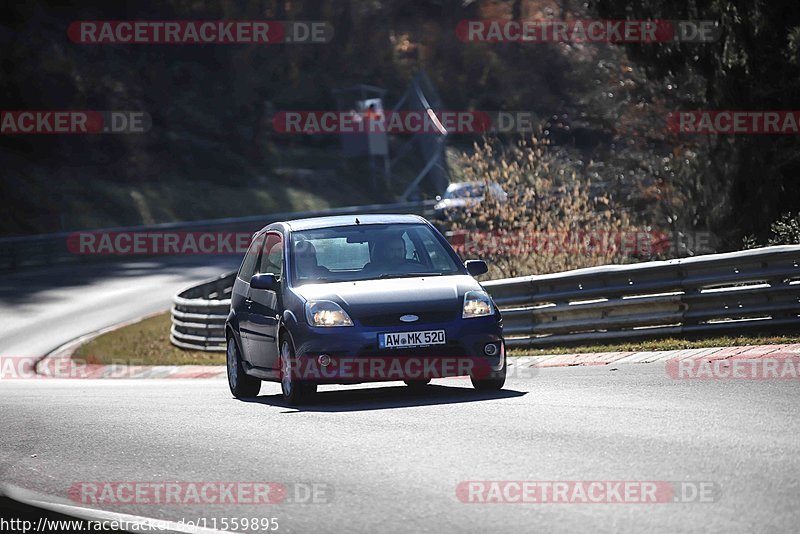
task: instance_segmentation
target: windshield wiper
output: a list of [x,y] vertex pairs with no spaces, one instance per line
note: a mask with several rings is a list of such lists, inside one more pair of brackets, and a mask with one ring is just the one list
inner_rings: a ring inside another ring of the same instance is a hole
[[408,277],[431,276],[440,276],[444,273],[438,272],[411,272],[409,273],[394,273],[384,274],[379,276],[380,279],[397,278]]

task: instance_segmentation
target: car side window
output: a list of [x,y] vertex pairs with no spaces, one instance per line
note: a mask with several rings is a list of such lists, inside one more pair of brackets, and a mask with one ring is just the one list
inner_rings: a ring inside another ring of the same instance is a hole
[[281,235],[273,233],[267,234],[259,269],[258,273],[266,273],[273,274],[280,277],[283,271],[283,243]]
[[252,242],[245,256],[239,272],[238,277],[244,281],[249,283],[250,280],[255,273],[256,267],[262,251],[263,250],[264,236],[262,233]]

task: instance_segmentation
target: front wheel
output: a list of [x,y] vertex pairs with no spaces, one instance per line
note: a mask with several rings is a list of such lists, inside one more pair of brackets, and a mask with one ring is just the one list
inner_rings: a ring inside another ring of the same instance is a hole
[[295,356],[293,347],[289,339],[283,339],[281,343],[280,359],[281,381],[281,388],[284,400],[290,405],[298,405],[306,403],[310,401],[316,393],[317,387],[316,383],[298,380],[296,373],[292,371],[295,364]]
[[505,383],[507,364],[505,356],[504,356],[502,370],[489,372],[487,376],[483,376],[477,377],[473,375],[469,375],[474,388],[479,391],[486,392],[497,391],[501,390]]
[[260,390],[261,384],[261,380],[250,376],[245,373],[242,364],[241,356],[235,341],[232,337],[228,339],[227,350],[227,370],[228,382],[231,393],[237,398],[249,398],[257,396]]

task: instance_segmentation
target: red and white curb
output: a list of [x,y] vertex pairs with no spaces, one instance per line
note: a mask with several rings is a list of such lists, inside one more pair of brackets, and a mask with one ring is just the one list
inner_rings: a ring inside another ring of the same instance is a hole
[[[82,364],[78,363],[81,368],[74,372],[72,378],[99,379],[154,379],[158,378],[169,379],[226,378],[226,369],[224,365],[183,365],[169,366],[165,365],[149,366]],[[46,378],[49,372],[40,367],[36,372]],[[57,374],[52,378],[58,378]]]
[[[553,367],[590,366],[605,365],[663,363],[687,360],[707,361],[730,360],[755,360],[771,358],[800,358],[800,344],[776,344],[746,346],[687,349],[664,351],[580,353],[552,355],[512,357],[508,363],[510,377],[529,375],[524,371]],[[158,365],[154,366],[114,364],[108,365],[84,364],[77,361],[73,364],[82,366],[78,378],[131,379],[156,378],[185,379],[193,378],[220,379],[227,377],[225,365]],[[87,339],[81,338],[62,347],[47,356],[38,366],[38,373],[46,378],[50,370],[59,365],[59,360],[69,359],[76,348]]]
[[800,344],[775,344],[773,345],[763,345],[686,349],[663,351],[619,352],[606,352],[577,354],[569,354],[534,356],[524,356],[516,358],[509,365],[509,369],[513,365],[542,368],[551,367],[558,367],[665,362],[672,360],[682,361],[687,359],[709,361],[732,359],[740,359],[755,360],[768,358],[791,357],[800,357]]
[[151,365],[103,364],[90,364],[84,363],[77,359],[69,365],[64,361],[72,360],[72,356],[78,348],[92,339],[107,332],[135,323],[152,316],[158,315],[163,312],[158,312],[153,314],[110,327],[82,336],[63,345],[48,354],[37,363],[36,368],[37,375],[42,378],[56,378],[62,375],[61,369],[72,367],[68,372],[71,378],[113,378],[135,379],[150,378],[171,378],[178,379],[201,378],[226,378],[226,365]]

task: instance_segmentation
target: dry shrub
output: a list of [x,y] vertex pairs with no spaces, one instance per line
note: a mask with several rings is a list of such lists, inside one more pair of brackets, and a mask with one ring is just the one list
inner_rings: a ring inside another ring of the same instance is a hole
[[447,230],[466,234],[465,256],[486,259],[490,265],[489,279],[558,272],[578,268],[627,262],[625,236],[630,237],[632,228],[627,213],[616,208],[609,198],[602,193],[602,185],[584,177],[582,161],[569,158],[566,151],[555,149],[536,135],[509,146],[495,140],[476,143],[473,152],[460,154],[454,161],[459,180],[499,184],[508,194],[506,202],[487,194],[478,207],[449,222]]

